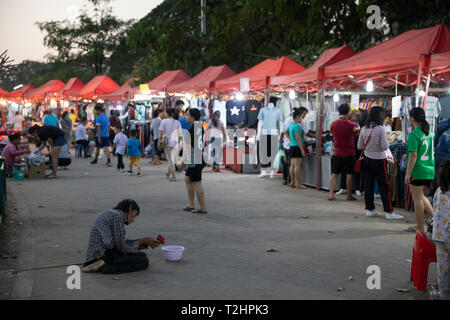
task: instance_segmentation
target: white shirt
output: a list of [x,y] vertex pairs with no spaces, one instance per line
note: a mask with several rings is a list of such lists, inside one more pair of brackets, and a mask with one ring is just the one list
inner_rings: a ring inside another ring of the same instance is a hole
[[14,126],[14,130],[22,130],[23,124],[23,120],[24,120],[23,116],[19,115],[16,115],[14,118],[13,122]]
[[113,142],[116,144],[116,153],[122,155],[124,155],[128,140],[127,136],[122,132],[119,132],[115,137]]
[[86,140],[87,140],[86,128],[85,127],[83,124],[79,124],[76,130],[75,135],[75,141]]

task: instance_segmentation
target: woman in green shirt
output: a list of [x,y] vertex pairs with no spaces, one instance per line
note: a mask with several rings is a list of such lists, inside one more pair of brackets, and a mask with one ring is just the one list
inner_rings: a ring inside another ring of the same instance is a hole
[[424,212],[431,218],[433,214],[432,206],[425,195],[425,188],[429,187],[435,175],[434,152],[433,134],[430,131],[430,126],[425,117],[425,111],[421,108],[413,108],[410,112],[409,122],[414,130],[407,136],[407,156],[408,164],[405,179],[405,183],[409,186],[414,203],[414,209],[416,217],[417,229],[423,233],[425,232],[424,225]]
[[300,189],[306,189],[301,182],[301,168],[302,160],[305,156],[304,143],[304,135],[303,130],[300,125],[305,116],[307,115],[308,111],[306,108],[302,107],[294,110],[293,115],[293,121],[286,130],[285,134],[290,136],[291,144],[289,153],[291,162],[290,173],[291,182],[290,187]]

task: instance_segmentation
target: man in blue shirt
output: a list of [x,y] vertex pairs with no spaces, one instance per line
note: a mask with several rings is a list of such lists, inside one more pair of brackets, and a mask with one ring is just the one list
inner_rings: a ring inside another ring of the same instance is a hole
[[43,125],[47,125],[52,126],[59,127],[60,124],[58,118],[54,115],[53,114],[51,109],[50,109],[45,112],[46,115],[43,120]]
[[96,150],[95,159],[90,164],[97,164],[98,159],[100,151],[103,148],[107,156],[107,166],[110,167],[112,166],[111,161],[111,148],[110,150],[111,143],[109,134],[110,126],[110,121],[108,117],[105,112],[106,110],[103,104],[97,104],[95,107],[95,111],[98,116],[95,120],[96,132],[96,140],[95,138],[96,146]]

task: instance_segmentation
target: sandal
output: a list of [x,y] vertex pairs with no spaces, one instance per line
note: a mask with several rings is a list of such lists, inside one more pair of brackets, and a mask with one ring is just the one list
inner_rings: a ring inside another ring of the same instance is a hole
[[416,232],[416,228],[415,227],[411,227],[411,226],[407,228],[402,231],[407,232],[415,233]]
[[169,179],[169,181],[174,182],[178,181],[176,179],[176,178],[173,177]]
[[192,208],[187,206],[187,208],[186,206],[183,210],[187,212],[191,212],[195,211],[195,208]]
[[206,211],[204,211],[200,209],[198,210],[193,210],[192,213],[201,214],[208,214],[208,212]]

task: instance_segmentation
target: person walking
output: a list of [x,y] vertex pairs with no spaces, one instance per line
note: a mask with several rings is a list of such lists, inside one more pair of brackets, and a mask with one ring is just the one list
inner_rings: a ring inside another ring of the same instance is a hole
[[125,171],[125,167],[123,161],[123,157],[125,154],[128,142],[128,138],[123,132],[122,127],[120,124],[117,128],[118,133],[115,136],[114,141],[114,145],[116,152],[118,160],[117,170],[122,170],[123,172]]
[[391,201],[390,190],[390,183],[387,168],[386,152],[389,148],[389,144],[383,124],[384,120],[384,111],[381,107],[375,106],[370,110],[366,125],[362,129],[358,141],[358,150],[364,150],[364,157],[362,165],[364,184],[364,191],[366,216],[371,217],[380,216],[375,210],[374,199],[374,189],[375,181],[377,181],[379,186],[386,219],[394,220],[403,219],[403,216],[394,213]]
[[297,109],[294,109],[293,116],[293,122],[289,126],[285,134],[289,134],[291,143],[289,152],[291,161],[290,173],[290,177],[291,181],[290,186],[292,188],[302,189],[306,189],[306,187],[302,185],[301,178],[302,173],[301,171],[302,159],[305,157],[304,134],[303,130],[300,124],[309,111],[305,108],[301,107]]
[[353,174],[353,169],[356,155],[354,137],[359,131],[357,124],[350,119],[351,113],[349,104],[343,104],[338,107],[340,118],[331,124],[331,132],[333,136],[334,150],[332,160],[332,174],[330,180],[330,187],[328,200],[332,201],[336,199],[334,193],[337,180],[340,174],[346,175],[346,179],[347,201],[353,201],[357,199],[352,196]]
[[133,166],[136,165],[137,167],[137,176],[141,178],[141,145],[139,139],[135,138],[137,137],[137,133],[134,129],[130,133],[130,138],[127,143],[127,155],[129,158],[129,169],[128,174],[132,176],[133,170]]
[[227,134],[224,125],[220,119],[221,114],[220,111],[216,111],[213,116],[208,125],[208,129],[206,134],[207,140],[210,144],[210,151],[209,155],[213,157],[213,167],[212,171],[216,172],[220,172],[220,168],[223,151],[223,142],[226,141]]
[[102,103],[95,106],[95,110],[98,115],[95,120],[96,132],[96,145],[97,149],[96,150],[95,159],[90,164],[97,164],[100,151],[103,148],[107,156],[107,166],[110,167],[112,166],[111,161],[111,143],[109,135],[110,122],[108,117],[105,113],[105,109]]
[[81,145],[82,150],[84,150],[84,157],[88,159],[88,148],[89,144],[88,137],[86,129],[87,121],[87,119],[82,119],[80,123],[79,123],[75,132],[75,139],[77,147],[77,150],[79,145]]
[[[185,160],[184,163],[187,164],[187,168],[185,178],[186,189],[189,203],[187,207],[184,208],[184,211],[200,214],[207,214],[208,212],[206,208],[204,191],[202,185],[202,171],[205,167],[205,163],[203,157],[204,135],[204,130],[201,122],[200,121],[201,115],[199,109],[191,108],[187,113],[187,118],[186,119],[187,123],[191,124],[189,131],[186,135],[185,146],[183,147]],[[196,196],[201,209],[196,210],[194,203]]]
[[161,121],[161,124],[159,129],[160,133],[159,137],[158,146],[159,149],[163,149],[169,164],[168,167],[168,171],[166,174],[168,181],[176,181],[176,177],[174,161],[174,156],[172,153],[174,149],[181,140],[182,142],[182,137],[181,126],[178,120],[178,112],[174,109],[168,109],[167,112],[168,118]]
[[433,214],[432,207],[429,201],[425,195],[425,189],[429,187],[435,175],[434,156],[434,135],[430,131],[430,126],[425,117],[425,111],[421,108],[412,108],[408,119],[413,129],[407,138],[407,168],[405,178],[405,184],[408,185],[414,202],[414,210],[416,217],[416,226],[418,231],[425,232],[424,223],[425,219],[424,212],[431,218]]
[[64,132],[65,132],[66,138],[66,143],[69,147],[70,149],[73,126],[72,120],[70,119],[69,114],[66,110],[62,115],[61,118],[61,127]]
[[153,140],[154,158],[151,163],[151,164],[156,165],[161,165],[160,157],[161,157],[162,152],[159,148],[158,144],[160,135],[160,130],[159,130],[162,121],[161,116],[162,115],[161,111],[157,109],[158,110],[155,110],[153,114],[153,118],[151,124],[151,128],[153,136]]

